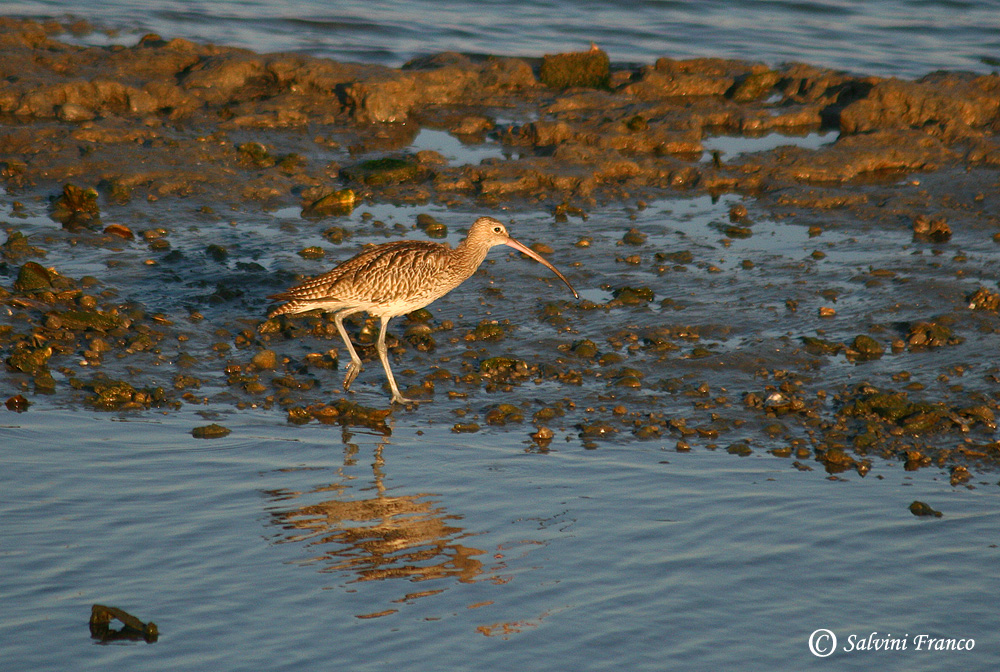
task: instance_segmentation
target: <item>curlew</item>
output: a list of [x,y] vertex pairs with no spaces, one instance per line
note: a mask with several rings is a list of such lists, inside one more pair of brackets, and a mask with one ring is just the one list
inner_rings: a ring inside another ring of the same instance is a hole
[[362,369],[362,364],[342,321],[348,316],[361,312],[380,318],[380,329],[377,341],[377,351],[389,382],[393,403],[415,403],[400,393],[389,364],[385,340],[389,320],[424,307],[456,288],[476,271],[494,245],[507,245],[538,261],[556,274],[569,288],[575,297],[580,298],[564,275],[540,255],[511,237],[503,223],[489,217],[480,217],[473,224],[466,238],[454,249],[449,244],[426,241],[398,241],[379,244],[342,263],[330,271],[307,280],[269,298],[285,302],[269,312],[269,317],[307,312],[318,309],[333,313],[336,327],[350,355],[343,386],[346,392]]

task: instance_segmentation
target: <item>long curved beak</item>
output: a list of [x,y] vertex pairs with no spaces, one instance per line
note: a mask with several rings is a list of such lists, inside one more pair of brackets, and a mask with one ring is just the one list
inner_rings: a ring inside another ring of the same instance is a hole
[[571,291],[575,298],[579,299],[579,295],[564,275],[549,262],[537,253],[513,238],[507,237],[504,244],[532,258],[545,266],[558,276],[567,286]]

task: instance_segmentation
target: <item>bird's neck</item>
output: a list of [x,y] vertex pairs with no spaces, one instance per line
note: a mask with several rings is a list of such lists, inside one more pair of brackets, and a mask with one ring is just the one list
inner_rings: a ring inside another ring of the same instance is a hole
[[475,272],[485,259],[491,246],[482,241],[472,240],[466,237],[458,246],[455,250],[453,256],[456,266],[462,269],[466,273],[465,277],[469,277]]

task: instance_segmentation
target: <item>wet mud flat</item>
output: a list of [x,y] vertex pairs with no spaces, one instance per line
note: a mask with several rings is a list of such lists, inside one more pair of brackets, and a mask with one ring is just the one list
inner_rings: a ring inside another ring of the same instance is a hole
[[[992,483],[1000,454],[996,440],[1000,211],[1000,77],[936,72],[914,81],[859,76],[796,63],[779,66],[714,59],[615,65],[599,50],[529,60],[439,53],[395,69],[284,54],[265,54],[150,35],[130,47],[74,47],[64,36],[91,28],[0,19],[0,172],[3,176],[0,346],[7,408],[31,413],[31,404],[81,405],[109,412],[168,412],[188,405],[204,409],[206,438],[223,432],[244,407],[273,408],[292,422],[358,425],[388,432],[393,415],[449,426],[456,432],[504,432],[522,436],[527,451],[641,441],[663,451],[722,450],[741,456],[765,451],[788,459],[791,468],[863,475],[886,468],[937,468],[958,487]],[[558,281],[515,255],[494,253],[475,277],[443,300],[391,324],[390,351],[404,395],[429,400],[415,409],[390,408],[374,348],[376,322],[348,319],[367,366],[349,396],[340,391],[342,347],[329,315],[266,320],[267,297],[356,253],[365,243],[427,237],[456,243],[479,214],[491,214],[564,271],[585,298],[573,302]]]

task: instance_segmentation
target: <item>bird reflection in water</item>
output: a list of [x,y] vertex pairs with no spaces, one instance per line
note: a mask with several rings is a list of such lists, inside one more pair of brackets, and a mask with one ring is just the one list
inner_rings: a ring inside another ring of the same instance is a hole
[[[452,578],[460,582],[473,582],[483,571],[483,563],[475,557],[486,552],[463,544],[460,540],[473,535],[455,523],[462,517],[449,514],[432,499],[433,494],[388,495],[384,483],[385,463],[382,453],[387,438],[381,436],[372,466],[373,480],[370,488],[351,483],[352,477],[344,475],[342,481],[300,492],[280,490],[267,492],[273,502],[282,506],[270,512],[271,522],[282,530],[277,543],[304,543],[311,553],[304,563],[321,565],[320,571],[356,574],[356,581],[402,578],[417,581],[441,578]],[[284,504],[294,500],[312,499],[336,492],[339,497],[284,509]],[[373,490],[373,496],[363,499],[347,498],[353,493],[365,493]],[[358,447],[348,442],[350,434],[345,430],[345,444],[354,452]]]

